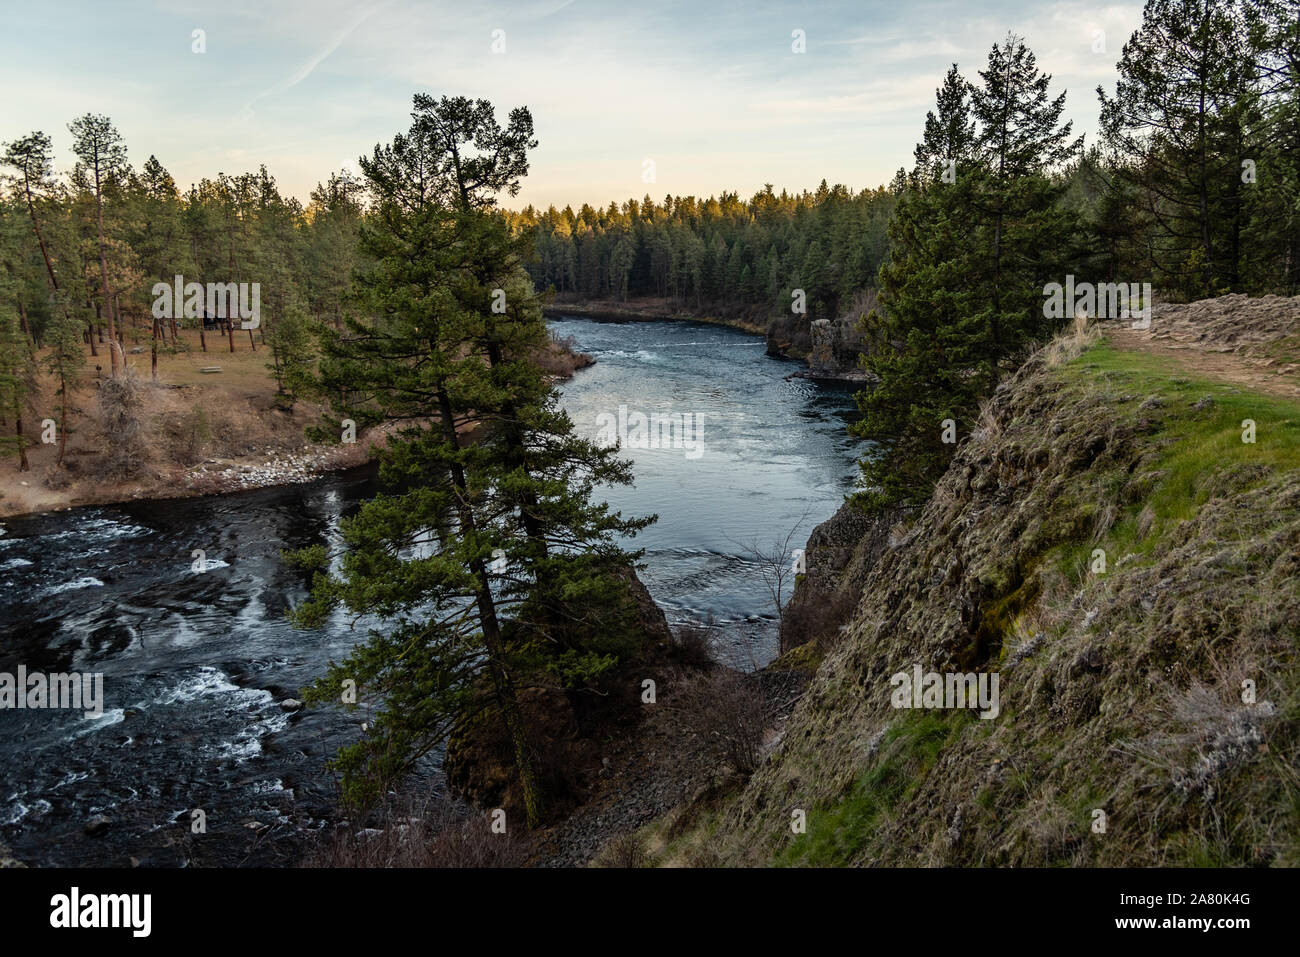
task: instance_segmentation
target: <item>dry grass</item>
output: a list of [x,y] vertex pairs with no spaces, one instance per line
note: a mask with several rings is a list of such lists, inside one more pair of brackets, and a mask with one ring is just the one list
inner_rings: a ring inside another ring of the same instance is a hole
[[973,441],[988,443],[996,442],[1002,434],[1002,427],[999,419],[994,410],[993,403],[989,398],[981,402],[975,429],[971,432]]
[[[128,334],[125,374],[114,381],[104,371],[107,354],[88,358],[86,373],[71,395],[64,467],[57,467],[58,445],[34,444],[27,449],[32,471],[19,474],[16,455],[0,460],[0,516],[127,499],[171,496],[190,485],[187,470],[204,462],[257,464],[262,459],[305,448],[304,427],[318,421],[319,406],[299,401],[290,413],[277,407],[275,382],[267,368],[271,351],[260,346],[254,354],[237,333],[235,354],[227,351],[226,341],[209,332],[207,355],[199,350],[197,330],[180,333],[181,350],[173,354],[159,351],[158,380],[152,379],[147,337],[141,353],[131,353],[131,338]],[[57,384],[46,375],[31,396],[32,418],[38,425],[43,418],[59,420]],[[221,373],[203,374],[200,368],[220,365]],[[359,443],[357,463],[365,459]],[[219,486],[196,491],[223,491]]]
[[1102,335],[1097,325],[1089,325],[1086,315],[1080,315],[1075,317],[1071,326],[1056,335],[1043,349],[1043,357],[1048,368],[1055,368],[1076,359],[1085,351],[1101,339]]
[[637,833],[626,833],[616,837],[607,843],[595,861],[596,866],[607,868],[633,869],[647,866],[649,859],[644,841]]
[[680,688],[670,705],[686,728],[716,750],[720,758],[728,763],[735,772],[742,775],[753,773],[762,758],[764,732],[767,726],[767,702],[760,683],[756,676],[718,667],[712,671],[696,675],[683,675],[680,680]]
[[507,823],[506,833],[493,833],[490,815],[434,797],[408,798],[391,797],[381,810],[371,816],[376,819],[371,826],[359,829],[345,825],[326,835],[307,854],[301,866],[316,868],[484,868],[521,867],[525,862],[526,842],[516,836]]

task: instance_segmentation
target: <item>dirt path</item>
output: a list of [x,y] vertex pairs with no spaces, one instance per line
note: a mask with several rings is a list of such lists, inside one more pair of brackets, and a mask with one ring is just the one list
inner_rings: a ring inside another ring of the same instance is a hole
[[1148,353],[1186,371],[1189,377],[1198,376],[1235,384],[1270,395],[1293,400],[1300,399],[1300,297],[1230,295],[1183,304],[1158,304],[1153,310],[1149,330],[1135,330],[1126,322],[1105,323],[1105,333],[1118,348]]
[[1231,352],[1211,352],[1196,344],[1181,342],[1170,337],[1152,338],[1149,332],[1130,329],[1114,329],[1107,333],[1110,342],[1119,348],[1141,352],[1161,358],[1186,371],[1189,377],[1200,377],[1238,384],[1253,390],[1288,399],[1300,399],[1300,376],[1293,371],[1295,365],[1264,364],[1270,361],[1241,356]]

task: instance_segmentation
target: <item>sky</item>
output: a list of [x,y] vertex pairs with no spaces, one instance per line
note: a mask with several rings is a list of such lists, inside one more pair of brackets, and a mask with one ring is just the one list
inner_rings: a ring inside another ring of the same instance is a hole
[[306,201],[314,186],[408,126],[414,92],[489,99],[503,121],[510,107],[529,106],[539,142],[521,193],[506,205],[599,205],[649,195],[715,195],[726,189],[747,198],[764,187],[814,190],[822,179],[858,190],[886,184],[900,166],[908,166],[941,78],[953,61],[973,81],[991,46],[1011,30],[1025,37],[1056,92],[1067,90],[1066,114],[1092,142],[1098,116],[1097,85],[1112,91],[1120,48],[1141,21],[1141,3],[1090,3],[1077,0],[910,0],[792,3],[649,0],[559,0],[428,2],[421,0],[154,0],[24,3],[2,0],[0,142],[39,128],[54,138],[60,173],[73,165],[67,123],[88,111],[112,117],[137,168],[153,153],[184,188],[204,177],[268,168],[284,192]]

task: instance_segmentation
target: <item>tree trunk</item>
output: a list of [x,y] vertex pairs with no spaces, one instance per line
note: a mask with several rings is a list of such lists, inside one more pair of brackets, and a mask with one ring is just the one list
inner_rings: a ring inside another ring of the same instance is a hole
[[60,389],[62,398],[60,412],[59,439],[59,450],[56,464],[62,468],[66,448],[67,430],[67,410],[69,399],[68,387],[66,379],[61,371],[60,376]]
[[1198,193],[1201,231],[1204,254],[1204,267],[1206,280],[1213,277],[1210,220],[1208,201],[1206,122],[1206,78],[1207,70],[1203,52],[1198,65],[1199,93],[1197,120],[1197,130],[1199,169]]
[[18,300],[18,311],[21,329],[29,344],[32,354],[35,355],[36,345],[31,335],[28,321],[23,303],[21,299]]
[[109,289],[105,241],[104,236],[102,202],[102,191],[98,168],[96,166],[95,174],[98,246],[102,296],[107,317],[111,371],[112,376],[116,377],[118,373],[118,355],[114,348],[116,338],[112,305],[112,299]]
[[20,472],[25,472],[31,470],[26,451],[26,443],[24,435],[21,408],[16,398],[13,404],[13,408],[15,419],[15,430],[20,460]]
[[[470,564],[470,568],[478,582],[476,602],[487,655],[487,663],[494,690],[494,694],[512,743],[524,798],[526,815],[529,826],[534,827],[540,823],[543,809],[542,795],[537,784],[531,750],[519,711],[517,693],[505,664],[505,649],[499,626],[486,567],[479,558]],[[468,503],[466,478],[459,462],[451,465],[452,480],[460,491],[459,517],[463,533],[473,534],[475,526],[473,511]],[[455,449],[459,444],[451,402],[445,390],[439,389],[437,395],[444,438]]]
[[28,179],[24,169],[24,187],[29,213],[42,255],[49,279],[53,290],[58,291],[58,285],[47,248],[40,230]]
[[[502,408],[507,424],[506,444],[507,448],[507,460],[512,468],[519,468],[528,471],[524,456],[524,440],[513,401],[507,399],[503,404]],[[530,492],[523,497],[520,508],[521,516],[526,533],[537,549],[536,559],[544,559],[549,552],[544,534],[537,518],[529,511],[537,506],[536,497]],[[499,344],[494,341],[488,341],[487,348],[490,367],[495,368],[501,365],[503,359]]]

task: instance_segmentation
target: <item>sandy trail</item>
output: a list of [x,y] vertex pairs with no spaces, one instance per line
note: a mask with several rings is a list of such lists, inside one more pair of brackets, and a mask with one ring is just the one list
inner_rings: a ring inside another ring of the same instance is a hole
[[1235,295],[1183,304],[1164,304],[1154,308],[1149,330],[1132,329],[1129,322],[1104,322],[1105,334],[1116,347],[1151,354],[1186,372],[1189,378],[1201,377],[1234,384],[1271,395],[1292,400],[1300,399],[1300,297],[1250,297]]
[[1289,374],[1277,365],[1267,366],[1257,359],[1243,357],[1232,353],[1208,352],[1194,344],[1178,342],[1169,338],[1151,338],[1149,332],[1130,329],[1114,329],[1107,332],[1110,342],[1125,350],[1142,352],[1167,360],[1173,365],[1185,370],[1189,378],[1201,377],[1241,385],[1253,390],[1288,399],[1300,399],[1300,376],[1293,372]]

